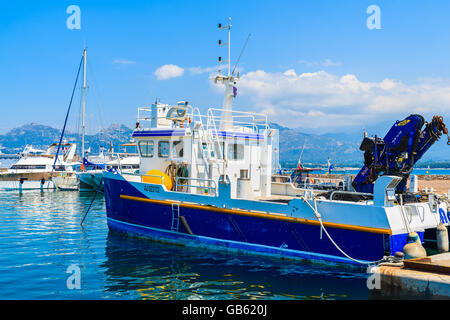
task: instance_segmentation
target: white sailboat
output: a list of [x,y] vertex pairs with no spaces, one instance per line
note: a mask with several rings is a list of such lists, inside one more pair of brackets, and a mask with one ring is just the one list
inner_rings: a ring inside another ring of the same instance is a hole
[[[80,167],[80,171],[76,172],[78,187],[79,191],[93,191],[103,188],[102,183],[102,174],[105,169],[118,169],[130,172],[139,168],[139,158],[136,152],[131,154],[125,153],[115,153],[111,145],[109,152],[100,151],[99,155],[90,157],[85,148],[85,114],[86,81],[86,68],[87,52],[86,48],[83,52],[83,77],[82,112],[82,132],[81,147],[82,163]],[[124,147],[129,146],[130,144],[123,144]]]

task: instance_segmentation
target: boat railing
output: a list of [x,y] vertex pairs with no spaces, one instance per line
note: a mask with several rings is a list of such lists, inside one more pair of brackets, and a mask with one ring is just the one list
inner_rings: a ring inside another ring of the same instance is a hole
[[[143,121],[151,121],[152,117],[152,111],[151,107],[140,107],[139,109],[138,107],[137,120],[138,122]],[[146,115],[147,114],[149,115]]]
[[318,178],[314,177],[310,177],[310,185],[316,186],[320,187],[333,186],[338,189],[345,190],[345,182],[343,179],[331,178],[324,178],[320,177]]
[[[175,191],[183,193],[190,193],[190,188],[194,188],[204,190],[203,194],[210,196],[217,196],[217,185],[215,181],[211,179],[194,178],[186,177],[176,177],[175,182]],[[192,184],[191,182],[199,182],[199,184],[197,185]],[[201,182],[205,183],[207,185],[200,185]]]
[[[214,131],[212,132],[217,132],[216,128],[219,127],[219,129],[223,125],[231,124],[233,128],[237,126],[240,127],[245,127],[249,128],[253,132],[257,133],[261,130],[265,130],[269,127],[268,125],[267,116],[263,114],[251,112],[237,111],[233,110],[229,111],[224,109],[214,108],[209,108],[207,111],[207,119],[208,129]],[[231,120],[226,120],[222,119],[223,112],[231,112]]]
[[[145,122],[151,122],[155,118],[157,124],[159,119],[171,121],[170,120],[167,119],[167,113],[162,114],[164,115],[159,115],[157,110],[155,115],[153,112],[153,107],[138,107],[137,119],[136,117],[138,123]],[[195,111],[199,108],[195,108],[190,105],[183,105],[183,108],[187,109],[186,113],[184,117],[187,121],[189,118],[192,122],[195,116]],[[180,122],[172,122],[172,126],[175,128],[181,126],[181,119]],[[163,108],[167,108],[169,110],[172,108],[177,106],[168,105],[164,105]],[[142,129],[145,127],[140,127],[138,128]],[[158,107],[155,109],[158,110]]]
[[272,182],[283,183],[292,183],[292,181],[291,176],[284,175],[278,174],[273,174],[272,177]]
[[158,184],[163,185],[164,177],[161,175],[154,175],[144,174],[129,172],[121,172],[122,175],[127,175],[135,177],[138,177],[141,183],[144,182],[143,179],[143,177],[147,177],[158,178],[160,181],[160,183],[151,183],[154,184]]
[[[202,194],[210,196],[217,196],[217,185],[215,181],[211,179],[192,178],[186,177],[176,177],[175,182],[175,187],[174,191],[180,193],[189,193],[190,188],[203,189],[205,192]],[[135,182],[144,182],[143,177],[159,178],[159,182],[151,183],[154,184],[159,184],[163,185],[164,179],[163,175],[157,175],[143,174],[128,172],[122,172],[121,174],[140,178],[138,179],[140,180]],[[206,183],[206,185],[195,185],[191,183],[193,181],[202,182]],[[186,181],[187,183],[183,182]]]
[[345,191],[345,181],[342,179],[331,178],[327,178],[319,177],[320,178],[312,177],[307,177],[306,181],[299,183],[298,182],[294,184],[290,175],[274,174],[272,177],[272,182],[277,183],[282,183],[295,185],[298,188],[319,189],[317,190],[331,189],[331,188],[340,190]]
[[[248,128],[249,132],[254,133],[258,133],[269,128],[267,117],[265,114],[250,112],[232,110],[228,111],[224,109],[216,108],[208,108],[206,115],[202,115],[197,107],[186,105],[187,111],[185,117],[188,122],[200,122],[205,129],[212,133],[217,133],[219,128],[226,127],[228,123],[233,130],[245,128]],[[153,107],[138,107],[137,121],[138,123],[145,122],[150,122],[154,119],[166,119],[166,115],[162,116],[157,114],[153,114]],[[186,123],[180,122],[172,122],[172,127],[185,127]],[[222,119],[223,112],[231,112],[231,120]],[[136,130],[143,129],[146,126],[139,126]],[[170,109],[172,106],[164,106]]]

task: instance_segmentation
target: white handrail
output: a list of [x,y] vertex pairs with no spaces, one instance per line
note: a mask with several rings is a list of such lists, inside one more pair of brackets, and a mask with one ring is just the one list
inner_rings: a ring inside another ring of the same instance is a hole
[[125,175],[139,176],[141,179],[141,182],[143,182],[143,179],[142,179],[144,176],[149,177],[153,177],[160,178],[161,182],[160,184],[163,185],[164,177],[160,175],[155,175],[143,174],[128,172],[123,172],[120,174]]
[[[216,196],[217,192],[217,186],[215,181],[211,179],[196,178],[184,177],[176,177],[175,190],[176,192],[180,192],[184,193],[182,191],[178,191],[178,185],[179,187],[178,181],[179,179],[189,181],[198,181],[211,183],[213,184],[212,188],[211,186],[191,185],[190,184],[186,185],[186,187],[191,188],[191,187],[196,188],[201,188],[210,190],[214,190],[214,192],[213,196]],[[180,184],[181,188],[185,186]],[[209,190],[208,193],[209,195]]]

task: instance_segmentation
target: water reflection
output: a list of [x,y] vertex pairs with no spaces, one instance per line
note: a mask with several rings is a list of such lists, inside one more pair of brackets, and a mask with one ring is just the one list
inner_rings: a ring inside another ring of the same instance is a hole
[[280,261],[273,259],[220,253],[158,243],[124,236],[113,232],[109,232],[106,245],[106,260],[102,266],[105,268],[105,290],[112,292],[135,292],[136,298],[151,299],[367,299],[366,274],[315,266],[289,261]]
[[[5,299],[262,299],[366,299],[370,296],[366,286],[366,274],[352,271],[321,267],[295,262],[203,250],[158,243],[125,236],[107,230],[104,198],[97,197],[82,227],[80,222],[94,195],[90,193],[30,190],[22,192],[0,192],[0,290],[0,298]],[[66,271],[71,264],[77,264],[81,270],[81,290],[69,290],[66,285],[67,276]]]

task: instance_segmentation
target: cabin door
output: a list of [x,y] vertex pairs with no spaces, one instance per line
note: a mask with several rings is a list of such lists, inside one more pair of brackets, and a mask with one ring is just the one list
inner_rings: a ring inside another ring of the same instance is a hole
[[261,175],[260,153],[260,149],[258,145],[251,143],[250,146],[250,179],[252,187],[253,190],[257,192],[260,191]]

